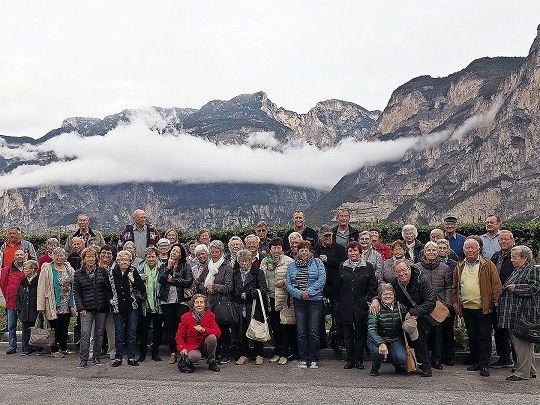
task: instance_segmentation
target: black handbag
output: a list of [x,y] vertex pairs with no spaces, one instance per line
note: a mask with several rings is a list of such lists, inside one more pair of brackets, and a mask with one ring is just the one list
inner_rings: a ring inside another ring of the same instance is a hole
[[540,324],[531,322],[527,319],[523,313],[522,305],[520,305],[521,310],[517,312],[521,314],[516,322],[512,331],[513,335],[522,340],[531,343],[540,344]]
[[219,300],[215,303],[212,309],[216,318],[216,322],[220,325],[234,325],[238,323],[240,318],[239,313],[238,307],[236,303],[232,302],[228,299],[224,299],[224,298],[221,294]]

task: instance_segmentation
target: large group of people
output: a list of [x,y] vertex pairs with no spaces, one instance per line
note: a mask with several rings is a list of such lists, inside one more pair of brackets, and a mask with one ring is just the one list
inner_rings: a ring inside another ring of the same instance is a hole
[[[491,368],[512,368],[508,381],[535,379],[534,342],[522,326],[540,324],[540,271],[533,263],[533,254],[528,246],[516,246],[511,231],[501,229],[501,218],[492,214],[486,218],[486,234],[466,236],[457,233],[457,217],[444,218],[444,229],[434,228],[425,244],[418,240],[418,229],[412,224],[403,225],[401,238],[386,246],[378,229],[357,230],[350,223],[350,211],[341,207],[336,214],[337,226],[322,225],[318,232],[307,226],[304,212],[296,211],[293,216],[294,227],[282,237],[269,235],[267,222],[260,221],[248,237],[233,236],[227,241],[213,240],[210,230],[201,230],[195,239],[183,245],[176,230],[168,228],[162,238],[143,210],[135,210],[132,222],[120,233],[117,246],[106,244],[101,232],[90,228],[89,215],[79,214],[76,231],[69,235],[63,248],[55,237],[47,240],[43,254],[38,257],[31,243],[23,239],[20,227],[8,228],[0,254],[2,261],[0,283],[7,313],[8,355],[18,352],[16,332],[18,319],[22,325],[21,354],[49,355],[63,359],[68,352],[68,333],[71,322],[75,323],[75,338],[79,352],[78,368],[102,365],[101,356],[109,356],[111,368],[121,366],[125,358],[131,367],[146,361],[149,346],[152,361],[162,361],[162,342],[166,341],[170,364],[176,364],[181,373],[193,373],[204,358],[210,370],[216,372],[230,360],[240,367],[252,360],[256,366],[265,363],[263,348],[270,337],[251,328],[265,326],[274,344],[269,362],[280,366],[297,359],[299,368],[318,369],[322,346],[346,351],[344,369],[363,369],[366,356],[372,357],[370,375],[378,376],[383,363],[390,362],[398,375],[410,371],[409,347],[413,347],[420,376],[431,377],[433,372],[455,364],[455,325],[462,317],[467,332],[470,355],[468,370],[489,377]],[[45,319],[55,331],[51,347],[32,347],[30,328]],[[492,363],[492,335],[494,331],[498,359]]]

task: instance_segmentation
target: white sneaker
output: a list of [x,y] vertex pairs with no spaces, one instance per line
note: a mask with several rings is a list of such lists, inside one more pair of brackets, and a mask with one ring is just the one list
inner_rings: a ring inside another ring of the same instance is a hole
[[308,365],[306,361],[300,361],[299,364],[299,366],[297,367],[302,368],[308,368]]
[[281,357],[276,355],[272,357],[269,361],[271,363],[275,363],[279,361],[280,358]]
[[319,366],[318,362],[314,361],[311,362],[309,367],[314,369],[318,369],[319,367]]
[[235,364],[238,365],[243,365],[247,363],[248,362],[248,358],[245,356],[240,356],[240,357],[236,362]]
[[261,356],[256,356],[255,363],[255,365],[263,365],[264,361],[263,357]]
[[280,365],[283,365],[287,364],[288,360],[286,357],[280,357],[277,363]]

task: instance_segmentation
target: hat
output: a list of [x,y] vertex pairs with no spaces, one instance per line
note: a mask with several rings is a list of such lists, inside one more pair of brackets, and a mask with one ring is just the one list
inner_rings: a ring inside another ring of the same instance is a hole
[[319,235],[333,234],[333,232],[332,228],[328,225],[322,225],[319,231]]
[[457,217],[453,216],[448,216],[444,218],[444,222],[446,222],[457,223],[458,221]]
[[414,341],[418,338],[419,334],[417,326],[417,322],[416,319],[412,318],[407,318],[403,323],[403,330],[408,334],[412,341]]

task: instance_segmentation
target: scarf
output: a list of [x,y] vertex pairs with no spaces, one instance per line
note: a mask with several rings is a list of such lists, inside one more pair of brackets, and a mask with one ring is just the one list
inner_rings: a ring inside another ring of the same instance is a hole
[[147,263],[145,263],[144,268],[144,272],[147,276],[145,283],[146,289],[147,302],[151,312],[155,314],[157,305],[156,302],[156,291],[158,267],[157,264],[152,270]]
[[240,269],[240,274],[243,286],[244,284],[245,286],[245,282],[248,272],[249,274],[250,269],[245,270],[241,268]]
[[295,257],[295,262],[298,268],[299,267],[308,267],[311,262],[312,262],[313,258],[313,254],[311,253],[309,257],[305,260],[302,260],[297,257],[296,259]]
[[205,314],[205,311],[199,314],[194,310],[193,309],[192,314],[193,318],[197,324],[198,325],[200,325],[201,321]]
[[204,285],[206,287],[207,287],[214,284],[215,276],[218,272],[219,271],[219,267],[224,263],[224,256],[222,255],[219,260],[215,262],[214,263],[212,259],[209,260],[208,265],[208,274],[205,280]]
[[349,259],[346,260],[343,264],[343,266],[349,267],[353,269],[353,273],[357,268],[364,266],[366,266],[366,261],[362,258],[361,258],[357,261],[352,261]]
[[420,260],[421,265],[425,268],[429,270],[433,270],[437,268],[440,262],[439,259],[437,259],[433,262],[428,261],[425,257],[422,257]]

